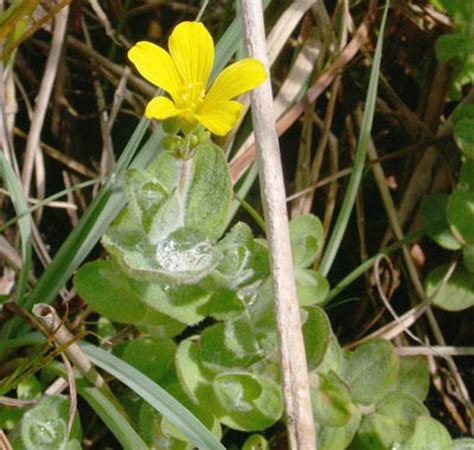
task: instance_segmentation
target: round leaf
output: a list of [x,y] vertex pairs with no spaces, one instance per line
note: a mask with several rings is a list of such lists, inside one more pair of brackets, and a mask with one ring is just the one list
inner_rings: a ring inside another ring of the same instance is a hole
[[444,426],[433,418],[427,417],[417,417],[415,425],[415,430],[412,436],[403,443],[400,450],[418,450],[422,449],[439,450],[443,450],[450,449],[453,442],[448,432]]
[[318,450],[346,450],[352,441],[361,421],[361,413],[358,407],[353,404],[349,404],[351,415],[349,421],[345,423],[345,425],[339,427],[317,426],[317,436]]
[[314,262],[321,250],[324,242],[324,230],[320,221],[316,216],[309,214],[305,214],[296,217],[290,221],[289,226],[291,242],[294,264],[299,267],[307,267]]
[[435,193],[424,198],[421,204],[420,210],[422,225],[429,228],[433,227],[433,224],[437,224],[435,230],[430,230],[428,233],[431,238],[440,246],[449,250],[457,250],[461,248],[461,244],[454,236],[449,228],[449,225],[446,218],[449,195],[445,193]]
[[175,361],[178,378],[182,387],[187,394],[194,402],[198,403],[200,398],[209,403],[209,399],[214,396],[211,383],[214,377],[214,373],[207,368],[200,362],[198,344],[194,339],[190,338],[180,342],[176,355]]
[[224,367],[231,368],[245,367],[258,359],[259,354],[257,344],[257,338],[248,324],[243,321],[239,320],[216,324],[206,329],[203,333],[200,340],[200,355],[203,363],[217,369]]
[[204,314],[200,311],[209,298],[209,293],[198,285],[166,285],[162,286],[157,283],[138,282],[135,282],[136,289],[140,291],[143,299],[152,309],[171,317],[177,321],[189,325],[193,325],[204,319]]
[[147,307],[135,290],[133,284],[122,271],[116,262],[110,260],[108,261],[97,261],[86,264],[79,269],[74,278],[74,285],[78,293],[88,304],[93,310],[116,322],[133,324],[143,320]]
[[455,141],[458,146],[465,155],[469,158],[474,158],[474,118],[464,117],[459,122],[455,124],[453,131]]
[[142,337],[132,341],[125,346],[121,359],[134,367],[157,383],[163,378],[172,365],[176,349],[176,345],[171,338],[163,338],[159,339],[150,337]]
[[345,370],[346,378],[352,391],[354,399],[358,402],[364,404],[368,404],[375,403],[379,400],[392,389],[395,382],[398,371],[398,358],[394,351],[393,346],[387,341],[377,338],[362,344],[354,351],[347,354],[347,358]]
[[474,191],[466,191],[458,189],[451,194],[448,204],[447,215],[448,221],[454,232],[465,242],[470,242],[474,243]]
[[322,375],[312,374],[310,379],[317,379],[317,387],[311,389],[311,399],[314,418],[317,423],[323,426],[336,427],[340,427],[346,424],[351,419],[351,396],[348,388],[344,381],[334,372],[330,371],[327,375]]
[[406,393],[421,402],[425,400],[428,394],[430,383],[430,377],[426,358],[422,356],[408,356],[400,358],[400,366],[399,370],[398,383],[395,390]]
[[316,368],[321,362],[328,348],[331,332],[329,320],[325,312],[320,307],[310,307],[305,310],[308,312],[308,316],[303,325],[303,333],[306,356],[309,370]]
[[253,435],[249,436],[242,447],[242,450],[270,450],[270,446],[268,442],[262,435],[258,434],[251,434]]
[[[429,414],[424,405],[408,395],[400,393],[393,393],[382,399],[377,405],[374,412],[364,416],[357,432],[356,442],[363,448],[368,448],[375,450],[385,450],[391,448],[397,442],[401,442],[409,437],[414,430],[415,420],[417,417]],[[417,449],[429,448],[421,446]]]
[[312,270],[296,267],[295,270],[296,288],[299,305],[303,307],[323,303],[329,291],[329,284],[324,276],[317,272]]
[[474,192],[474,159],[466,159],[463,164],[461,168],[459,179],[459,184],[457,189],[470,192]]
[[[460,311],[468,308],[474,305],[474,277],[459,264],[449,279],[438,291],[433,301],[435,305],[449,311]],[[447,264],[436,268],[429,274],[426,280],[426,292],[427,296],[431,296],[437,291],[440,284],[445,276],[448,269]]]
[[283,411],[283,403],[280,388],[272,381],[264,377],[253,374],[241,372],[229,372],[218,375],[215,379],[213,385],[218,399],[226,412],[220,419],[222,423],[234,429],[245,431],[257,431],[265,429],[271,426],[280,418]]
[[468,244],[463,247],[463,265],[467,272],[474,275],[474,243],[472,244]]

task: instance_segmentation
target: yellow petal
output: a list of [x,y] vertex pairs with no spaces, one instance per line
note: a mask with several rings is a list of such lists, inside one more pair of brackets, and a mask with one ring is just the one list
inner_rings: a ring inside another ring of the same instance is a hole
[[[212,105],[203,103],[199,109],[197,114],[195,114],[196,119],[207,129],[216,135],[223,136],[229,132],[235,125],[241,116],[243,106],[240,102],[226,100],[228,101],[214,102]],[[207,106],[211,106],[211,108],[207,108]]]
[[212,37],[202,23],[196,22],[183,22],[175,27],[169,38],[168,44],[170,53],[175,65],[183,80],[184,85],[202,83],[201,89],[205,89],[213,65],[214,55],[214,45]]
[[140,41],[129,50],[128,57],[143,77],[158,87],[166,91],[176,100],[180,89],[182,85],[182,80],[171,58],[170,54],[160,47],[150,42]]
[[150,119],[164,120],[175,116],[179,115],[180,111],[175,106],[173,102],[169,99],[165,97],[160,96],[153,99],[149,102],[146,108],[145,112],[145,116]]
[[254,58],[246,58],[235,63],[229,66],[220,73],[212,85],[204,101],[212,103],[231,99],[254,88],[263,82],[266,78],[266,73],[264,65],[258,60]]

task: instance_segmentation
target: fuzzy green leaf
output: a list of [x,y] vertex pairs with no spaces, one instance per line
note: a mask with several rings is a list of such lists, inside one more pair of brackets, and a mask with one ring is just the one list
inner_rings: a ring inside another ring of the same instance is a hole
[[402,450],[418,450],[422,449],[441,450],[452,449],[451,445],[453,442],[448,432],[444,426],[433,418],[427,417],[417,417],[415,424],[415,430],[412,436],[404,442],[400,448]]
[[327,375],[319,374],[311,374],[311,379],[315,382],[317,387],[311,389],[311,399],[314,418],[316,423],[322,426],[337,427],[343,427],[351,418],[351,394],[347,385],[335,372],[331,371]]
[[295,269],[296,288],[299,305],[303,307],[323,303],[329,291],[329,284],[325,277],[316,271],[297,267]]
[[422,356],[408,356],[400,358],[398,383],[394,390],[410,395],[422,403],[425,400],[428,394],[430,383],[430,377],[426,358]]
[[182,387],[187,394],[194,402],[198,403],[201,399],[209,404],[210,400],[214,397],[213,389],[211,384],[215,374],[201,363],[199,352],[199,346],[197,342],[191,338],[183,341],[179,344],[175,359],[177,374]]
[[[401,442],[409,437],[415,428],[415,421],[419,416],[428,415],[428,412],[424,405],[408,395],[400,393],[392,393],[381,400],[376,406],[375,411],[363,417],[355,439],[355,449],[386,450],[391,448],[397,442]],[[429,447],[420,446],[415,448],[420,449]]]
[[181,222],[180,226],[185,226],[197,229],[213,241],[217,240],[221,236],[225,229],[229,209],[232,197],[232,185],[226,160],[221,149],[212,143],[206,143],[198,146],[193,157],[187,161],[178,160],[168,152],[162,153],[147,169],[164,187],[169,194],[177,190],[180,207],[180,210],[174,212],[175,219]]
[[298,216],[291,220],[289,224],[290,234],[294,264],[298,267],[307,267],[313,263],[321,251],[324,241],[324,231],[321,222],[315,215],[308,214]]
[[171,338],[163,338],[159,339],[150,337],[141,337],[128,343],[127,344],[121,356],[121,359],[137,369],[152,380],[158,383],[166,374],[171,367],[176,349],[176,345]]
[[351,415],[349,421],[345,423],[342,427],[317,426],[317,436],[318,450],[345,450],[352,441],[355,434],[360,424],[361,418],[361,413],[357,406],[351,403],[350,406],[350,411]]
[[315,368],[320,364],[324,357],[328,348],[331,334],[331,330],[329,320],[325,312],[320,307],[310,307],[306,309],[308,315],[302,327],[304,340],[305,350],[309,371]]
[[362,344],[354,351],[347,354],[346,359],[345,375],[353,394],[354,399],[358,402],[364,404],[371,404],[377,402],[393,388],[398,371],[399,362],[392,345],[387,341],[377,338]]
[[86,264],[79,269],[74,279],[74,285],[78,293],[88,304],[93,310],[116,322],[134,324],[144,319],[147,307],[134,288],[133,282],[128,279],[115,261],[109,260],[107,261],[97,261]]
[[217,396],[226,412],[220,419],[222,423],[234,429],[245,431],[257,431],[265,429],[271,426],[280,418],[283,411],[283,403],[280,388],[272,381],[264,377],[250,373],[238,372],[228,372],[216,376],[213,385]]

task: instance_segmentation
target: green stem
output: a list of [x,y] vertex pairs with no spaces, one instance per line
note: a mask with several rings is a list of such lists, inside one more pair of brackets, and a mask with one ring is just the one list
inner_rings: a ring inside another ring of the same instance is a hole
[[260,214],[245,200],[234,193],[234,197],[251,216],[259,226],[263,232],[265,235],[266,233],[266,229],[264,220]]

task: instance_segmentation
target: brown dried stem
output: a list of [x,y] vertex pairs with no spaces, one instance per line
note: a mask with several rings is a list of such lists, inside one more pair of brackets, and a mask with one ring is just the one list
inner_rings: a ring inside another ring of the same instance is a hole
[[[310,397],[308,374],[295,283],[289,234],[284,185],[278,138],[276,130],[270,79],[264,83],[251,93],[252,110],[254,130],[258,147],[258,159],[262,197],[264,201],[264,210],[267,228],[267,234],[270,253],[272,278],[275,305],[284,397],[288,422],[289,448],[296,450],[315,450],[316,442]],[[268,70],[268,57],[266,47],[262,7],[260,2],[252,0],[241,0],[245,43],[248,54],[264,62]]]

